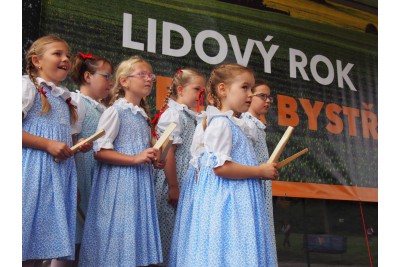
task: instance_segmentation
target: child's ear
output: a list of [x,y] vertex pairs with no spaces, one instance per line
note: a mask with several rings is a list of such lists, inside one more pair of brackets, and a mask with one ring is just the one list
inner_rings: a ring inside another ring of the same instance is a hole
[[221,97],[225,97],[227,92],[226,93],[227,89],[224,83],[220,83],[217,85],[217,89],[218,93]]
[[85,71],[84,76],[83,76],[86,83],[90,83],[90,79],[92,74],[88,71]]
[[177,94],[180,96],[182,96],[183,88],[180,84],[177,88]]
[[31,59],[33,65],[38,69],[40,68],[40,60],[38,56],[37,55],[33,55]]
[[128,86],[128,77],[120,77],[119,80],[119,82],[123,88],[129,87]]

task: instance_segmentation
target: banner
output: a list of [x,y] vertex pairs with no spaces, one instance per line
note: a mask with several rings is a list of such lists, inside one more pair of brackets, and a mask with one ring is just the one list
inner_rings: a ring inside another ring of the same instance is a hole
[[[281,157],[285,158],[305,148],[309,148],[309,152],[281,169],[279,181],[273,183],[273,195],[278,196],[354,200],[377,202],[378,172],[378,69],[377,1],[364,0],[350,1],[271,0],[259,1],[206,1],[190,0],[158,1],[154,0],[132,1],[72,1],[50,0],[42,1],[41,34],[56,33],[70,44],[72,54],[79,51],[101,55],[111,60],[116,66],[121,61],[133,55],[140,55],[151,63],[154,72],[158,77],[155,90],[147,100],[153,112],[161,106],[170,78],[178,68],[191,67],[196,68],[207,76],[217,63],[238,63],[254,70],[256,77],[265,80],[270,85],[275,101],[266,117],[267,123],[267,142],[271,154],[289,124],[296,128]],[[75,86],[67,80],[67,86],[71,91]]]

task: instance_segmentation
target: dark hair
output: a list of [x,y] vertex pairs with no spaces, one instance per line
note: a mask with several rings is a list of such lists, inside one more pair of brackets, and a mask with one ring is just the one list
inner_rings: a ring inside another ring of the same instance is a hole
[[85,80],[84,75],[86,71],[92,74],[94,74],[97,70],[100,67],[105,63],[109,64],[111,67],[113,73],[113,66],[111,62],[107,59],[103,57],[92,55],[90,54],[86,55],[80,52],[74,56],[74,61],[71,72],[71,79],[79,86],[80,86],[86,83]]

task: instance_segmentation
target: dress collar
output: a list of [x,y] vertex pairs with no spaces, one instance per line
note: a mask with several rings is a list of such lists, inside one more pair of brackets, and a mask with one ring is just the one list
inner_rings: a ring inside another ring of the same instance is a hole
[[247,112],[242,115],[242,116],[249,119],[253,122],[254,122],[257,127],[262,130],[263,130],[267,127],[266,126],[262,121],[255,117],[249,112]]
[[244,121],[232,115],[235,113],[231,110],[229,110],[225,112],[221,112],[220,110],[213,106],[209,105],[206,110],[205,115],[207,115],[207,124],[209,124],[212,118],[217,117],[223,116],[226,117],[236,125],[239,127],[246,133],[250,132],[249,125]]
[[119,106],[123,109],[127,109],[129,108],[132,112],[134,114],[140,113],[146,120],[148,117],[144,109],[136,105],[134,105],[126,100],[125,98],[120,98],[114,103]]
[[[59,96],[65,101],[67,101],[68,98],[71,98],[71,93],[66,87],[62,86],[58,86],[56,85],[52,82],[45,81],[43,78],[39,77],[37,77],[36,80],[37,81],[39,85],[44,84],[48,90],[49,88],[51,93],[54,97],[59,97]],[[75,106],[77,106],[77,103],[73,100],[72,99],[70,103]]]
[[189,109],[187,105],[183,104],[180,104],[173,100],[174,99],[169,98],[168,103],[168,107],[179,111],[186,111],[193,119],[197,119],[197,118],[199,114]]
[[89,101],[90,104],[99,111],[103,113],[106,108],[106,107],[100,103],[89,96],[87,96],[83,94],[78,90],[76,90],[77,95],[78,94]]

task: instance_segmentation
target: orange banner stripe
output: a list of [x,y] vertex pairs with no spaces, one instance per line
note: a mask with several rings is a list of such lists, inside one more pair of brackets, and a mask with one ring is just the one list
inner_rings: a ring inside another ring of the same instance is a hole
[[272,190],[273,196],[287,197],[308,198],[324,199],[343,200],[351,201],[374,202],[378,202],[378,189],[376,188],[350,186],[332,185],[312,183],[290,182],[276,181],[272,181]]

